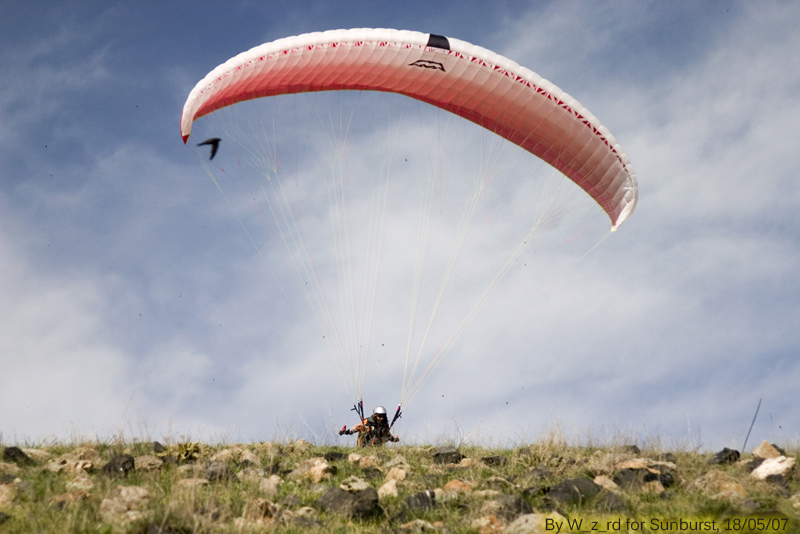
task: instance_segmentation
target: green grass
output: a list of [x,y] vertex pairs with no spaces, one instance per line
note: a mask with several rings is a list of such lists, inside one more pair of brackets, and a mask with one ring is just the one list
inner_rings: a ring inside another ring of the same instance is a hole
[[[547,489],[566,479],[614,475],[614,463],[624,459],[639,458],[660,459],[666,451],[650,448],[637,453],[615,446],[573,446],[551,437],[511,449],[462,446],[458,450],[469,459],[456,466],[434,464],[432,446],[393,446],[382,449],[366,450],[327,446],[302,448],[291,443],[227,445],[174,444],[158,455],[166,462],[152,471],[140,469],[116,478],[103,474],[101,468],[115,455],[125,453],[135,457],[156,456],[150,443],[113,443],[51,444],[34,447],[50,456],[23,467],[0,462],[0,533],[143,533],[162,525],[162,533],[289,532],[390,532],[414,520],[422,520],[441,533],[480,532],[475,521],[498,509],[493,507],[494,491],[521,498],[538,514],[558,513],[571,521],[582,519],[606,526],[616,519],[647,522],[654,518],[718,520],[752,516],[787,518],[786,527],[767,532],[796,532],[800,515],[800,479],[790,476],[786,487],[753,479],[743,465],[708,466],[708,454],[672,450],[674,485],[667,489],[668,499],[641,486],[615,492],[624,509],[608,513],[601,503],[608,490],[578,504],[565,505],[551,501]],[[330,488],[337,487],[351,475],[366,479],[374,489],[382,487],[388,468],[383,465],[402,455],[410,467],[406,478],[397,483],[398,495],[380,498],[381,513],[371,519],[355,519],[334,513],[306,511]],[[319,482],[293,478],[288,474],[304,461],[332,451],[375,456],[380,471],[370,480],[362,467],[345,459],[331,463],[337,471]],[[743,498],[721,501],[696,488],[693,482],[714,468],[727,474],[747,492]],[[403,503],[407,497],[426,490],[440,489],[458,479],[473,489],[465,493],[440,494],[434,509],[409,511]],[[108,511],[123,486],[142,487],[148,492],[125,521],[112,519]],[[234,480],[219,480],[192,487],[181,481],[204,476],[212,457],[226,449],[232,452],[226,464],[236,476]],[[57,473],[48,468],[49,462],[82,449],[94,466],[85,473],[69,472],[68,467]],[[267,509],[278,503],[285,520],[252,521],[256,510]],[[275,469],[282,480],[276,494],[267,498],[259,486]],[[255,454],[256,464],[241,464],[239,456],[243,449]],[[480,459],[496,455],[506,460],[491,466]],[[310,512],[312,518],[304,523],[295,516]],[[497,518],[506,526],[514,520],[513,516]],[[91,487],[75,488],[76,480]],[[786,452],[797,459],[797,449]],[[560,532],[570,531],[565,523]]]

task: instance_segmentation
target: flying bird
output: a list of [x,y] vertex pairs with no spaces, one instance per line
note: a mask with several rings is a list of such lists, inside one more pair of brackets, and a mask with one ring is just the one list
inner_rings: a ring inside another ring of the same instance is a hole
[[213,159],[217,152],[221,139],[214,137],[215,138],[210,138],[198,144],[197,146],[211,145],[210,160],[214,160]]

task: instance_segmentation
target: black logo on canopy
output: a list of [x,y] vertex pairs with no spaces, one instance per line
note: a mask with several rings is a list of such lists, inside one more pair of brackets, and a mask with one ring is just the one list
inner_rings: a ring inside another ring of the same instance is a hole
[[446,71],[442,63],[434,61],[426,60],[421,59],[409,64],[409,66],[422,67],[422,68],[439,70],[443,72],[447,72]]

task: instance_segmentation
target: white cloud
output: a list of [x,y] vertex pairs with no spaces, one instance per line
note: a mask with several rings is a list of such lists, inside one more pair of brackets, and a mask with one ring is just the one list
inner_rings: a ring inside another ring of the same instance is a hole
[[0,287],[0,352],[3,356],[3,371],[0,375],[0,405],[4,406],[0,419],[5,439],[41,439],[48,436],[69,434],[71,427],[106,433],[119,423],[127,400],[124,385],[128,364],[122,353],[104,334],[103,323],[104,305],[103,294],[105,287],[114,286],[115,280],[73,279],[44,275],[28,261],[17,240],[4,233],[0,237],[0,268],[3,283]]
[[[399,428],[404,436],[432,439],[455,431],[488,440],[534,439],[556,421],[585,432],[659,434],[671,440],[736,445],[760,395],[776,423],[761,419],[754,432],[770,435],[799,409],[792,393],[800,369],[793,358],[800,343],[793,320],[798,314],[797,208],[800,198],[793,118],[800,116],[797,14],[795,6],[741,7],[700,36],[684,8],[634,4],[622,6],[557,3],[517,17],[488,40],[502,43],[503,53],[562,85],[608,125],[628,153],[639,176],[642,196],[636,214],[614,235],[540,293],[524,268],[514,270],[414,400]],[[24,139],[4,136],[0,143],[38,169],[59,169],[52,182],[19,172],[12,188],[4,184],[0,241],[0,343],[0,405],[16,407],[0,413],[2,439],[60,433],[68,425],[102,432],[122,426],[142,428],[155,439],[164,434],[254,439],[317,434],[348,421],[348,400],[319,332],[296,292],[295,280],[273,279],[226,205],[198,165],[160,155],[150,139],[130,139],[123,128],[109,133],[110,150],[85,144],[81,165],[47,155],[30,159]],[[0,109],[10,125],[24,133],[52,120],[95,84],[114,78],[102,49],[51,61],[79,37],[66,30],[31,47],[2,55],[3,64],[31,76],[6,78]],[[402,276],[414,259],[402,253],[386,257],[365,392],[367,404],[396,402],[404,361],[409,292]],[[396,150],[394,202],[405,201],[401,183],[430,170],[401,137]],[[465,248],[459,265],[488,271],[498,243],[474,225],[475,248]],[[413,242],[413,228],[404,222],[410,209],[388,220],[391,247]],[[324,166],[311,139],[294,153],[300,170],[318,174]],[[462,303],[476,299],[470,277],[462,276],[452,285],[465,301],[454,300],[445,315],[463,317]],[[514,195],[499,194],[482,206],[481,217],[528,208],[514,203]],[[213,165],[232,165],[236,151],[227,137]],[[327,191],[312,180],[297,183],[326,203]],[[331,244],[329,236],[307,235],[312,251]],[[68,136],[78,136],[86,125],[78,121],[62,125]],[[352,177],[376,162],[358,163],[351,152]],[[376,147],[384,137],[370,136],[352,145]],[[722,13],[691,7],[706,22]],[[241,220],[250,228],[260,215],[250,210]],[[447,251],[451,239],[440,235],[435,248]],[[418,121],[411,129],[416,138],[429,133]],[[565,265],[552,256],[536,269]],[[283,114],[274,115],[285,129],[294,127]],[[268,258],[277,251],[267,245],[261,249]],[[334,297],[328,278],[321,286]],[[158,72],[179,72],[163,64]]]
[[[791,326],[785,309],[772,310],[776,280],[789,280],[798,263],[790,234],[766,234],[746,227],[762,218],[782,216],[769,208],[796,206],[797,188],[786,180],[789,135],[771,137],[764,132],[785,129],[789,122],[783,112],[766,109],[760,99],[765,92],[792,109],[795,103],[792,78],[782,70],[760,67],[772,49],[749,40],[739,43],[745,19],[717,30],[710,49],[635,86],[602,78],[602,65],[592,69],[603,96],[590,98],[602,107],[591,110],[623,126],[620,137],[639,174],[643,195],[636,215],[613,237],[529,307],[515,308],[517,316],[458,368],[462,354],[472,352],[468,344],[460,343],[415,401],[412,413],[424,412],[428,421],[443,417],[442,408],[458,410],[467,425],[503,412],[480,408],[481,400],[517,397],[523,405],[510,403],[513,424],[535,428],[558,419],[580,427],[603,425],[656,429],[678,441],[685,431],[687,415],[697,429],[712,429],[714,440],[727,439],[733,411],[710,405],[748,403],[741,381],[771,357],[756,355],[784,351],[798,342],[785,336]],[[605,46],[619,46],[613,35],[594,19],[577,24],[570,14],[554,7],[554,15],[541,17],[533,29],[528,25],[509,41],[524,49],[550,40],[559,46],[564,27],[587,27],[587,40],[576,39],[552,58],[597,59]],[[641,18],[644,25],[653,23],[642,12],[617,21],[617,31]],[[371,366],[368,375],[379,383],[392,384],[378,366]],[[442,389],[459,401],[443,407],[433,389]],[[550,405],[552,410],[528,412],[526,403]],[[759,169],[775,169],[779,172],[754,181]],[[405,428],[419,433],[421,424],[409,419]],[[771,23],[762,19],[753,35],[763,32]],[[702,398],[701,403],[671,398],[675,396]],[[469,384],[468,391],[454,391],[454,384]],[[483,421],[483,436],[496,428]],[[608,21],[619,13],[613,10],[600,17]],[[583,57],[581,51],[599,48]]]

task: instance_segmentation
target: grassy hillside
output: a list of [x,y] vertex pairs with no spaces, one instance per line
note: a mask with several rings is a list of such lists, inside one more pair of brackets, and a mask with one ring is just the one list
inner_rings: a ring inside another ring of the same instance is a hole
[[[195,443],[163,445],[156,443],[89,443],[32,448],[2,447],[3,460],[0,464],[0,533],[125,532],[155,534],[237,532],[479,532],[483,533],[564,532],[800,532],[800,480],[794,469],[759,480],[752,473],[759,461],[748,455],[738,460],[733,452],[709,463],[713,455],[678,451],[640,450],[636,447],[574,447],[551,440],[511,449],[393,446],[380,449],[319,448],[301,440],[294,443],[263,443],[209,446]],[[780,451],[784,464],[796,461],[798,450]]]

